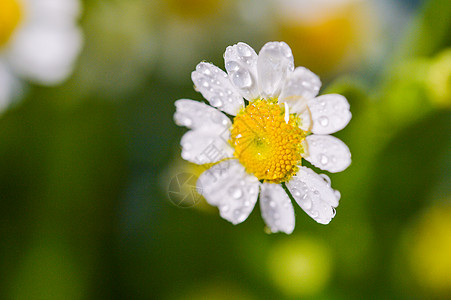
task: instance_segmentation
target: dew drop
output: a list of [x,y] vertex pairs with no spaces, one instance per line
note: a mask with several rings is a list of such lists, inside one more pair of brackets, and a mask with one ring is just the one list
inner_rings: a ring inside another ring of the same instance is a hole
[[183,119],[183,122],[184,126],[188,127],[192,125],[193,121],[189,118],[187,117]]
[[202,80],[202,81],[201,85],[206,88],[210,87],[209,86],[209,84],[206,80]]
[[334,194],[338,201],[341,197],[341,194],[338,190],[334,190]]
[[274,201],[270,201],[269,204],[269,205],[271,208],[275,208],[276,207],[276,203]]
[[311,210],[311,214],[310,212],[312,218],[317,218],[319,214],[318,211],[314,210],[312,212]]
[[243,193],[240,187],[235,186],[231,186],[228,191],[229,195],[235,199],[240,199],[242,197]]
[[321,126],[326,127],[329,123],[329,119],[325,116],[321,116],[319,119],[319,122]]
[[303,197],[302,201],[301,202],[302,208],[306,210],[308,210],[312,208],[312,201],[307,197]]
[[223,116],[216,111],[212,111],[210,115],[210,119],[215,123],[223,125],[227,125],[227,120],[223,118]]
[[226,69],[229,73],[238,71],[240,67],[238,63],[234,61],[228,61],[226,65]]
[[229,210],[229,206],[227,205],[223,205],[222,207],[221,205],[221,209],[223,212],[227,212]]
[[328,163],[329,159],[326,155],[322,154],[320,156],[320,162],[322,165],[326,165]]
[[299,190],[295,189],[294,190],[293,188],[292,193],[294,197],[300,197],[301,196],[301,192]]
[[210,102],[212,106],[217,107],[221,107],[223,104],[222,100],[218,97],[213,97]]
[[248,71],[244,69],[242,69],[235,72],[232,77],[233,83],[239,88],[246,88],[251,86],[252,84],[252,80],[250,75]]
[[252,54],[251,50],[247,47],[243,45],[238,45],[237,47],[237,51],[240,56],[249,57],[252,55]]

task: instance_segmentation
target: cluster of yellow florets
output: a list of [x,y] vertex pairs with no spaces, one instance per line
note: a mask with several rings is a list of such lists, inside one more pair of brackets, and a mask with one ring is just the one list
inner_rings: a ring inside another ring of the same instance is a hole
[[299,118],[293,114],[289,115],[288,123],[285,119],[285,109],[279,105],[276,100],[261,100],[259,99],[252,102],[235,117],[231,131],[231,143],[235,150],[234,154],[245,167],[247,172],[255,175],[258,179],[276,183],[285,181],[292,177],[297,171],[297,167],[301,161],[301,154],[303,153],[302,142],[307,134],[299,128]]

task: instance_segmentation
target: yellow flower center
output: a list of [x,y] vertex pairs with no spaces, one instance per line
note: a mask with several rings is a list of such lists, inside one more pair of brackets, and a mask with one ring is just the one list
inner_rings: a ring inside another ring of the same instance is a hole
[[0,0],[0,47],[6,44],[19,23],[22,15],[21,6],[18,0]]
[[301,156],[303,152],[302,142],[307,134],[299,128],[300,118],[293,114],[289,115],[288,123],[285,119],[285,109],[278,104],[276,100],[263,100],[257,99],[245,108],[235,117],[231,131],[231,144],[235,150],[234,154],[245,168],[248,173],[252,173],[260,180],[277,183],[286,181],[296,174],[298,166],[301,162]]

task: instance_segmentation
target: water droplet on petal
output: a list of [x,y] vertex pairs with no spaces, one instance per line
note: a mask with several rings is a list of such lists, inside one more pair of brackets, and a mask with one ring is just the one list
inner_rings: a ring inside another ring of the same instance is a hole
[[302,201],[301,202],[302,206],[301,207],[306,210],[308,210],[312,208],[312,201],[307,197],[303,197]]
[[338,201],[341,197],[341,194],[338,190],[334,190],[334,194]]
[[326,165],[329,161],[329,159],[326,155],[322,154],[320,155],[320,159],[319,159],[321,164],[324,165]]
[[299,190],[295,189],[292,190],[293,197],[300,197],[301,196],[301,192]]
[[231,197],[235,199],[240,199],[242,197],[243,193],[240,187],[236,186],[233,186],[229,188],[228,192]]
[[213,97],[210,102],[212,106],[216,107],[220,107],[224,104],[223,103],[221,99],[217,97]]
[[240,67],[238,63],[234,61],[230,61],[226,63],[226,69],[229,73],[238,71]]
[[275,208],[276,207],[276,203],[274,201],[270,201],[269,204],[269,205],[271,208]]
[[232,79],[234,84],[239,88],[246,88],[251,86],[252,84],[252,79],[248,71],[244,69],[240,69],[233,74]]
[[247,47],[243,45],[238,45],[237,47],[237,51],[240,56],[248,57],[252,55],[252,54],[251,50]]
[[326,127],[329,123],[329,119],[325,116],[323,116],[319,118],[319,122],[321,126]]

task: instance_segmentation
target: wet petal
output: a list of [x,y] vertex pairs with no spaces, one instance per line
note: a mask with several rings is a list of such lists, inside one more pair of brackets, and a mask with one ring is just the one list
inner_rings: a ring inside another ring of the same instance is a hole
[[339,139],[329,135],[311,135],[306,138],[308,146],[308,154],[304,158],[315,166],[324,170],[334,173],[343,171],[351,164],[351,154],[348,147]]
[[265,98],[271,98],[278,97],[280,93],[288,72],[293,71],[294,67],[294,59],[291,50],[287,44],[283,42],[270,42],[265,44],[259,53],[257,61],[258,82],[261,96]]
[[286,79],[281,93],[279,97],[279,102],[283,103],[285,102],[289,104],[291,113],[299,113],[304,111],[307,105],[308,100],[314,98],[318,93],[321,86],[321,82],[318,76],[309,70],[303,67],[298,67],[293,72],[289,72]]
[[192,79],[197,89],[210,104],[231,115],[236,115],[244,105],[244,102],[242,97],[230,81],[227,74],[217,67],[209,63],[202,62],[197,65],[196,70],[192,72]]
[[338,205],[340,197],[340,193],[332,189],[328,177],[319,175],[307,167],[300,166],[299,171],[286,185],[295,200],[304,211],[317,222],[323,224],[328,224],[335,215],[335,209]]
[[221,132],[213,130],[191,130],[184,134],[181,140],[182,151],[181,156],[184,159],[199,165],[204,164],[217,162],[225,158],[232,157],[233,155],[233,150],[230,146],[226,137],[230,135],[229,131]]
[[218,110],[212,107],[200,102],[186,99],[180,99],[175,102],[176,110],[174,117],[175,123],[180,126],[185,126],[191,129],[197,129],[219,127],[218,129],[222,128],[223,130],[231,127],[231,122],[229,118],[224,114]]
[[259,96],[257,77],[257,54],[250,46],[241,42],[229,47],[228,46],[224,54],[225,67],[231,81],[243,97],[249,100],[257,99]]
[[295,226],[295,219],[293,207],[289,197],[280,184],[263,183],[261,187],[260,202],[262,216],[268,226],[272,232],[284,232],[288,234],[291,234]]
[[303,131],[310,132],[312,127],[312,119],[311,114],[309,109],[305,109],[300,115],[299,113],[300,121],[301,121],[299,126]]
[[200,194],[204,196],[208,203],[218,207],[220,212],[220,216],[234,224],[240,223],[247,219],[254,207],[258,197],[259,187],[260,183],[255,176],[247,174],[244,168],[237,160],[232,159],[221,162],[202,173],[198,180],[197,187]]
[[349,122],[351,118],[350,105],[344,96],[336,94],[326,94],[328,95],[323,95],[309,101],[308,105],[312,115],[313,123],[312,132],[316,134],[330,134],[338,131],[344,128]]

